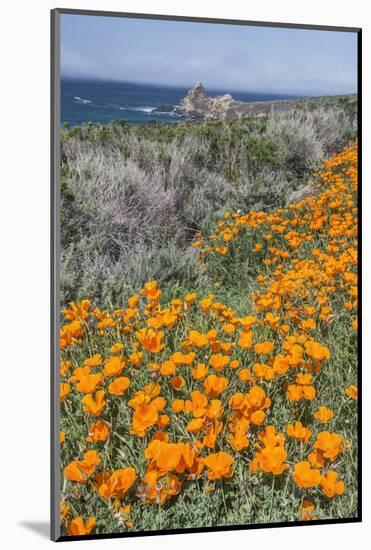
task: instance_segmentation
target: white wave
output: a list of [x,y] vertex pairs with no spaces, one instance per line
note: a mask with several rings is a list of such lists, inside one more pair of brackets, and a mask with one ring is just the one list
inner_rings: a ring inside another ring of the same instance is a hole
[[74,100],[75,99],[79,102],[84,103],[82,104],[87,104],[92,103],[92,101],[87,99],[84,99],[78,96],[74,96]]
[[143,112],[148,114],[152,113],[155,109],[155,107],[152,107],[146,106],[144,107],[120,107],[120,110],[134,111],[139,112]]

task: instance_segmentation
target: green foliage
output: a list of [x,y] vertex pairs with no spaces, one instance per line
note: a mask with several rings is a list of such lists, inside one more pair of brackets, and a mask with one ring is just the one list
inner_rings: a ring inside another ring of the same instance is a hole
[[[228,210],[264,210],[284,206],[292,193],[305,185],[308,173],[323,159],[342,147],[356,132],[356,103],[353,96],[342,96],[335,98],[315,98],[311,100],[289,102],[284,110],[279,110],[276,105],[264,114],[251,114],[238,120],[192,121],[164,124],[152,121],[145,125],[131,126],[124,119],[104,126],[92,123],[74,127],[64,126],[61,133],[61,181],[62,299],[74,299],[80,296],[116,304],[121,297],[122,287],[127,284],[135,290],[145,277],[158,277],[164,272],[163,282],[187,284],[201,275],[188,248],[196,232],[207,225]],[[138,253],[143,259],[143,266],[139,268]],[[161,251],[155,261],[155,250]],[[187,268],[182,268],[185,257]]]

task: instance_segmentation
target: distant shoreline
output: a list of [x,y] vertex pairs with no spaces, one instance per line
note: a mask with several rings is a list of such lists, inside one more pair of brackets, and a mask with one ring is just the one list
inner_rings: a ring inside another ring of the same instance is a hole
[[[130,124],[145,124],[151,119],[161,122],[173,122],[185,120],[189,117],[180,116],[175,110],[190,89],[188,88],[144,85],[140,84],[85,80],[68,79],[62,78],[61,85],[61,122],[69,122],[70,126],[77,126],[82,125],[90,121],[104,125],[108,124],[113,120],[117,121],[123,118]],[[292,99],[299,98],[290,94],[281,94],[232,91],[228,89],[222,90],[214,90],[208,89],[208,94],[213,97],[227,93],[231,93],[236,100],[242,102],[254,102]],[[158,108],[169,107],[166,111]]]
[[[169,105],[169,110],[162,111],[163,105],[149,107],[145,106],[139,106],[115,107],[106,115],[106,108],[102,107],[98,117],[90,116],[92,114],[92,100],[84,99],[80,96],[74,96],[75,101],[81,101],[81,107],[86,112],[85,119],[77,122],[67,120],[62,107],[61,120],[61,127],[67,126],[71,128],[79,126],[85,126],[90,123],[100,126],[106,126],[114,122],[118,123],[124,120],[130,125],[142,125],[158,123],[161,124],[176,124],[188,122],[195,122],[205,120],[205,117],[188,114],[181,114],[178,112],[179,103],[173,103],[173,105]],[[353,103],[357,103],[357,93],[351,94],[343,94],[316,96],[282,98],[268,99],[258,99],[242,102],[238,102],[238,109],[242,112],[238,118],[242,118],[246,116],[266,116],[272,109],[281,111],[285,111],[296,106],[306,103],[316,104],[321,103],[327,104],[341,100]],[[216,117],[208,120],[217,120],[221,118]],[[107,118],[102,120],[103,115]],[[97,110],[101,109],[98,105]],[[112,110],[117,109],[116,113]],[[232,118],[228,116],[225,118]]]

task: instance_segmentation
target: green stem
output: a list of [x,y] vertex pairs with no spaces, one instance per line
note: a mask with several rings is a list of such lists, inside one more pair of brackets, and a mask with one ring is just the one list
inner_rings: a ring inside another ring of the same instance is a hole
[[273,477],[272,483],[271,500],[270,504],[268,522],[266,523],[270,523],[271,521],[271,517],[272,513],[274,496],[275,482],[275,475],[273,474],[272,473]]

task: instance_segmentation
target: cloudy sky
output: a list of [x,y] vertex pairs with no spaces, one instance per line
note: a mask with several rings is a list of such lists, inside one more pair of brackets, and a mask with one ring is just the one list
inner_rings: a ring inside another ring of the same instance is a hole
[[84,77],[143,83],[190,86],[200,81],[209,89],[300,94],[304,95],[350,93],[356,92],[357,42],[356,33],[273,28],[214,24],[72,15],[61,15],[61,60],[62,76]]

